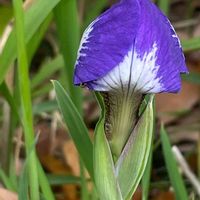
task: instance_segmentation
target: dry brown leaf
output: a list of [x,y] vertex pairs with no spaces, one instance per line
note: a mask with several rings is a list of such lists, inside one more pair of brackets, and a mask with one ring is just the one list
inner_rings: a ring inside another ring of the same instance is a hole
[[56,138],[52,142],[51,137],[51,129],[49,121],[41,120],[37,125],[35,129],[36,134],[37,133],[40,133],[37,144],[37,152],[39,157],[42,156],[44,156],[50,154],[54,154],[56,150],[57,151],[61,152],[62,151],[61,146],[62,148],[62,143],[68,140],[68,136],[66,132],[67,131],[62,128],[59,128],[56,133]]
[[140,187],[138,187],[134,194],[132,199],[135,200],[141,200],[142,198],[142,192]]
[[[68,166],[70,166],[71,169],[73,173],[73,175],[77,176],[81,176],[80,175],[79,158],[78,153],[74,144],[72,140],[69,140],[64,143],[63,144],[63,154],[65,161]],[[93,185],[90,181],[88,184],[88,190],[91,191],[92,191]],[[85,177],[88,178],[90,177],[87,171],[85,169]],[[92,135],[93,133],[92,131],[88,132]]]
[[68,164],[66,165],[69,165],[72,171],[75,176],[79,176],[80,174],[79,160],[78,153],[74,144],[72,140],[70,140],[63,143],[63,148],[62,146],[63,151],[63,155],[66,163]]
[[160,192],[153,198],[151,199],[154,200],[175,200],[175,197],[173,193],[169,191],[170,192]]
[[[183,81],[182,84],[182,88],[180,93],[176,94],[157,94],[156,97],[156,108],[158,115],[159,119],[165,123],[171,122],[172,121],[178,117],[174,116],[169,113],[183,111],[190,109],[199,101],[200,97],[200,86],[198,85]],[[188,63],[187,64],[190,72],[195,72],[199,73],[200,71],[200,66],[194,64]]]
[[8,190],[1,188],[0,189],[0,200],[18,200],[18,198],[17,194]]
[[171,121],[175,119],[176,117],[169,114],[169,113],[174,112],[182,111],[190,109],[195,105],[195,103],[199,101],[200,95],[200,87],[196,85],[185,82],[183,82],[182,85],[182,89],[180,93],[178,94],[157,94],[156,97],[156,109],[158,113],[158,116],[161,120],[162,121],[166,123]]
[[[41,161],[44,166],[46,169],[54,174],[61,175],[67,175],[71,174],[71,171],[69,167],[65,165],[65,163],[61,160],[49,155],[48,156],[44,157],[46,156],[41,157]],[[64,199],[71,200],[77,200],[77,187],[75,185],[71,184],[61,185],[62,189],[62,192],[64,196]]]

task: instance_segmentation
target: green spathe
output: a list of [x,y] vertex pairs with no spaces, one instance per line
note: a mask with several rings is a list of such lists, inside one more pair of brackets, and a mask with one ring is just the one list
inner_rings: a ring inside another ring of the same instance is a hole
[[154,115],[153,110],[153,97],[152,95],[143,113],[140,117],[134,129],[130,135],[116,163],[112,155],[112,150],[106,137],[104,130],[105,114],[105,110],[103,101],[100,95],[98,93],[97,98],[102,109],[102,114],[100,119],[97,125],[95,133],[94,154],[94,169],[95,183],[99,194],[101,199],[117,199],[130,200],[140,181],[144,172],[148,159],[152,140]]
[[118,159],[127,141],[137,122],[138,118],[139,107],[140,107],[143,97],[143,95],[138,93],[128,92],[129,91],[124,92],[118,91],[119,92],[112,91],[110,92],[100,92],[103,96],[105,105],[105,133],[109,142],[114,160]]

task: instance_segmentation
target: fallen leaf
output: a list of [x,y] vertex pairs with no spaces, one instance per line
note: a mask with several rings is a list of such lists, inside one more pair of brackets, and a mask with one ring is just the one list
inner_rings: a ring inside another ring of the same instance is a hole
[[132,199],[135,200],[141,200],[142,198],[142,192],[140,187],[138,187],[134,194]]
[[78,153],[74,144],[72,140],[67,140],[69,141],[64,142],[62,147],[64,159],[67,164],[68,165],[69,165],[73,173],[73,175],[78,176],[80,175],[79,158]]
[[[55,175],[71,175],[71,169],[61,160],[53,156],[49,155],[48,156],[44,156],[40,158],[42,163],[46,170],[53,173]],[[77,189],[76,185],[72,184],[61,185],[62,191],[62,193],[64,197],[64,199],[71,200],[77,200]]]
[[170,114],[173,112],[179,112],[191,109],[196,103],[198,101],[199,101],[200,96],[199,91],[200,93],[200,87],[196,85],[185,82],[183,82],[182,85],[182,89],[180,93],[176,94],[160,94],[156,95],[156,108],[158,115],[159,119],[165,123],[167,123],[177,118],[177,116]]
[[167,192],[160,192],[157,194],[156,195],[153,199],[152,197],[152,200],[175,200],[175,197],[173,193],[169,191]]

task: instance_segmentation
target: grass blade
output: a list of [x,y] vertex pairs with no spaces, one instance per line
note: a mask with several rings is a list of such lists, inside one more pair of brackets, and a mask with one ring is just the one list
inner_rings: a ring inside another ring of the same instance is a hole
[[51,185],[57,185],[72,184],[76,184],[80,185],[81,181],[81,179],[82,178],[73,176],[57,175],[47,175],[47,177]]
[[10,92],[10,91],[6,83],[4,81],[0,86],[0,93],[3,94],[4,97],[8,103],[11,109],[13,114],[14,114],[17,119],[21,119],[20,118],[16,104],[14,99]]
[[48,180],[40,163],[39,164],[39,159],[37,163],[38,170],[39,180],[42,193],[46,200],[55,200],[55,198],[50,187]]
[[54,11],[58,34],[60,46],[60,50],[63,56],[65,64],[64,72],[62,73],[63,75],[63,79],[66,84],[68,90],[67,90],[74,103],[79,111],[80,112],[81,112],[82,100],[81,88],[73,86],[73,81],[74,65],[76,60],[77,52],[79,46],[80,36],[80,27],[78,18],[77,7],[77,1],[73,0],[63,0],[55,7]]
[[[25,30],[25,43],[27,44],[33,36],[37,31],[39,27],[50,13],[55,6],[61,1],[59,0],[36,0],[38,1],[34,1],[33,5],[25,12],[25,17],[24,15],[25,20],[24,24]],[[17,45],[16,47],[15,32],[15,26],[10,34],[1,54],[0,55],[0,85],[4,79],[5,75],[7,72],[11,63],[13,62],[17,55],[16,54],[17,50],[16,52]]]
[[183,74],[182,77],[183,80],[196,84],[200,84],[200,74],[192,72],[188,73],[190,74]]
[[58,106],[56,101],[55,100],[53,101],[47,101],[36,104],[33,106],[33,114],[36,115],[41,115],[43,113],[52,112],[58,109]]
[[183,40],[181,41],[183,49],[185,52],[190,51],[196,50],[200,49],[200,37],[195,37],[197,38],[188,39],[190,40]]
[[28,61],[30,62],[32,59],[37,49],[41,43],[42,40],[52,19],[52,13],[50,13],[42,23],[39,27],[37,31],[30,40],[27,45],[27,49]]
[[0,5],[0,38],[7,24],[12,17],[12,7],[10,6],[4,6]]
[[29,183],[31,187],[30,188],[30,195],[31,199],[39,199],[39,187],[37,170],[36,161],[36,155],[35,150],[31,152],[32,144],[34,141],[34,133],[32,113],[31,93],[30,88],[29,75],[29,71],[27,55],[25,41],[24,16],[24,12],[22,6],[22,0],[13,0],[14,11],[15,15],[16,33],[17,47],[18,69],[18,73],[19,87],[21,95],[22,118],[23,127],[24,131],[25,139],[26,151],[26,155],[30,154],[30,158],[28,168]]
[[167,15],[169,14],[170,2],[170,0],[159,0],[158,3],[159,8]]
[[10,180],[8,176],[7,178],[7,176],[1,168],[0,169],[0,179],[3,184],[4,184],[7,189],[12,191],[16,191],[16,189],[13,184],[11,180]]
[[93,20],[103,11],[103,7],[104,9],[108,3],[108,0],[96,0],[93,4],[95,5],[89,6],[90,7],[86,10],[85,19],[84,17],[84,22],[82,32],[84,31],[84,30],[92,21]]
[[166,165],[171,183],[174,189],[176,199],[187,200],[188,198],[186,189],[182,178],[179,172],[175,158],[172,152],[170,143],[166,132],[164,128],[164,126],[162,126],[161,129],[161,139],[164,156]]
[[153,149],[151,145],[151,147],[150,153],[149,157],[146,167],[142,180],[142,200],[148,200],[149,194],[150,179],[151,177],[152,161],[152,158],[153,154],[152,149]]

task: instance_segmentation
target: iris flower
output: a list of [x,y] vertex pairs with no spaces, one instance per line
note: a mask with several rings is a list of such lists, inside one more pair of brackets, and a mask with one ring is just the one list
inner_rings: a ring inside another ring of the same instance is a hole
[[166,92],[175,93],[181,90],[181,73],[188,73],[180,42],[174,30],[167,17],[149,0],[121,0],[94,20],[85,31],[82,37],[75,66],[74,81],[74,85],[84,85],[92,90],[100,91],[104,98],[106,109],[105,131],[110,143],[114,155],[118,156],[122,150],[127,139],[134,127],[137,121],[139,107],[144,95],[150,93],[159,93]]

